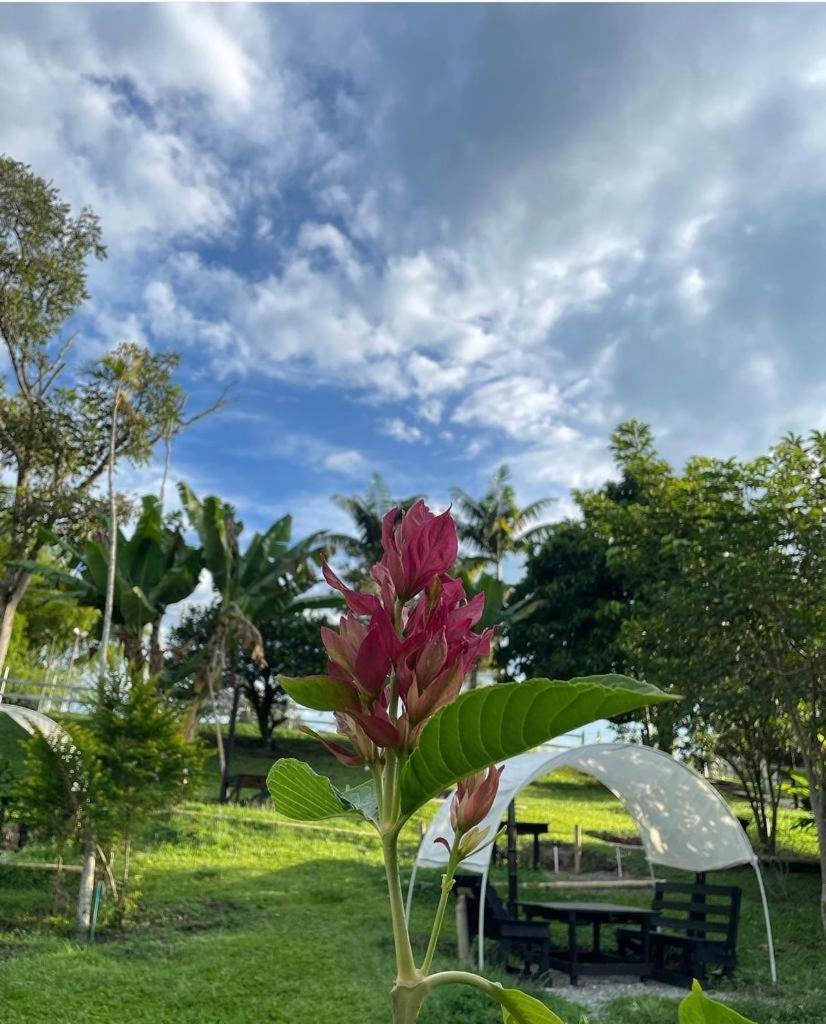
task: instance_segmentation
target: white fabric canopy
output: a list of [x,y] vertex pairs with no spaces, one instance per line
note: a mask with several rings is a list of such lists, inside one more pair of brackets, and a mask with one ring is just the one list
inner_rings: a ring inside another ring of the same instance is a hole
[[[482,824],[493,834],[505,817],[508,805],[522,788],[561,767],[572,767],[599,780],[619,799],[636,822],[649,863],[696,872],[718,870],[749,863],[755,868],[764,904],[774,980],[774,960],[767,906],[757,857],[739,821],[714,787],[694,770],[658,749],[634,744],[608,743],[587,745],[558,751],[540,749],[506,760],[494,806]],[[441,805],[420,845],[408,894],[408,909],[417,868],[444,868],[449,857],[446,848],[435,840],[441,836],[452,842],[453,834],[448,817],[452,794]],[[461,870],[487,875],[493,846],[487,846],[461,862]]]
[[48,739],[54,736],[66,735],[65,730],[55,721],[39,711],[14,705],[0,703],[0,713],[6,714],[29,734],[34,734],[37,730]]

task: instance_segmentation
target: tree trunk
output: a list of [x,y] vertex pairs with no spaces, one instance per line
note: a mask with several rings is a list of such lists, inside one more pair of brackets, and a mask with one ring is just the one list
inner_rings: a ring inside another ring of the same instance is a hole
[[194,695],[187,704],[182,720],[182,731],[184,738],[189,742],[193,741],[197,738],[201,712],[205,702],[203,694],[199,693]]
[[110,435],[107,474],[109,505],[109,534],[107,578],[104,613],[101,632],[100,665],[101,678],[105,677],[108,667],[107,656],[113,613],[117,550],[117,515],[114,485],[114,471],[116,452],[117,421],[120,390],[117,389],[114,397]]
[[0,588],[0,673],[4,669],[12,634],[15,615],[20,602],[25,594],[32,576],[26,572],[17,571],[8,573]]
[[160,673],[164,666],[163,652],[160,645],[160,620],[152,622],[149,645],[149,667],[151,675],[156,675]]
[[807,775],[809,780],[811,808],[818,837],[821,875],[821,888],[820,909],[822,928],[826,932],[826,787],[815,777],[815,773],[807,767]]
[[95,880],[96,856],[95,849],[96,845],[94,836],[88,833],[84,840],[81,876],[76,910],[75,931],[77,939],[84,940],[88,937],[91,920],[91,911]]

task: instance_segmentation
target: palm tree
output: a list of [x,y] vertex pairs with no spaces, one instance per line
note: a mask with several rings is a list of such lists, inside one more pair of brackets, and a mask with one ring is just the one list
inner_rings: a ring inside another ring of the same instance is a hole
[[[232,647],[242,648],[257,665],[265,667],[263,642],[257,623],[278,610],[330,606],[330,597],[315,599],[304,597],[317,580],[313,569],[328,555],[329,542],[324,532],[315,533],[295,545],[291,544],[292,518],[288,515],[275,522],[263,533],[255,533],[245,551],[240,551],[239,540],[243,527],[230,504],[212,495],[201,502],[185,483],[178,485],[182,503],[192,526],[200,538],[202,564],[210,573],[219,599],[206,643],[193,654],[185,674],[194,676],[194,695],[185,719],[185,734],[194,736],[202,706],[208,696],[215,707],[215,692],[226,671],[228,654]],[[225,774],[225,760],[220,725],[216,717],[216,739],[221,775]]]
[[453,488],[451,492],[457,511],[457,524],[460,537],[483,564],[492,563],[495,568],[496,579],[501,581],[503,560],[507,554],[525,551],[533,544],[545,539],[550,531],[547,525],[530,525],[538,520],[554,499],[541,499],[521,508],[517,504],[515,491],[510,482],[511,474],[508,465],[501,465],[493,476],[488,492],[480,499],[473,498],[460,488]]
[[477,567],[466,560],[461,566],[457,575],[462,581],[466,595],[470,601],[479,593],[485,594],[484,610],[477,629],[496,628],[490,656],[482,662],[477,662],[472,669],[468,682],[468,689],[477,688],[480,669],[489,667],[495,656],[496,649],[507,636],[510,626],[529,617],[543,602],[530,595],[514,600],[515,587],[486,572],[479,572]]
[[78,546],[54,537],[55,548],[65,562],[65,566],[36,563],[26,563],[30,569],[58,588],[62,597],[78,605],[96,609],[104,614],[110,599],[110,629],[123,645],[127,661],[139,673],[147,661],[146,632],[149,628],[148,659],[152,672],[159,671],[162,661],[159,643],[159,627],[167,608],[189,596],[197,586],[201,565],[200,552],[186,543],[180,524],[164,520],[160,503],[154,495],[147,495],[142,500],[142,510],[131,536],[126,537],[118,527],[115,538],[116,560],[111,562],[111,539],[89,538]]
[[401,499],[392,499],[388,487],[382,476],[376,472],[371,478],[366,495],[333,495],[331,500],[352,518],[356,531],[355,535],[345,534],[330,534],[328,540],[335,548],[343,551],[354,563],[346,574],[350,584],[359,585],[369,578],[370,568],[381,559],[383,552],[381,542],[383,517],[395,506],[405,511],[418,500],[418,496]]
[[117,507],[114,479],[118,437],[128,425],[136,431],[143,442],[135,457],[135,462],[147,459],[159,435],[170,429],[168,425],[175,417],[182,389],[172,383],[171,376],[178,363],[178,356],[174,354],[154,354],[144,347],[132,342],[123,342],[103,358],[98,366],[89,373],[93,387],[104,403],[109,402],[107,481],[109,509],[107,565],[107,579],[101,631],[100,658],[101,677],[106,673],[109,641],[113,618],[118,536]]

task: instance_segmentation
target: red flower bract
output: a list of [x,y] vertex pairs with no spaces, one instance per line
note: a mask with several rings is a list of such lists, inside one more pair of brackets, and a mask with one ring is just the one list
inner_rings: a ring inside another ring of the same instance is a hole
[[455,524],[449,510],[435,517],[420,498],[402,517],[401,521],[397,526],[398,508],[392,509],[383,519],[382,544],[385,553],[379,564],[386,568],[394,585],[397,597],[403,601],[410,599],[426,587],[436,575],[446,572],[456,561],[458,554],[458,539]]
[[440,708],[454,700],[475,661],[489,653],[493,631],[472,632],[485,610],[482,593],[467,602],[462,582],[447,575],[458,554],[457,531],[449,510],[436,517],[420,499],[400,518],[396,508],[384,517],[382,535],[384,555],[370,572],[379,594],[361,593],[348,588],[327,565],[322,566],[325,580],[343,595],[349,612],[341,618],[338,631],[323,626],[321,636],[328,655],[328,675],[353,688],[354,706],[336,715],[341,734],[353,744],[353,753],[335,743],[327,747],[346,763],[366,763],[381,759],[385,747],[410,752],[427,720]]
[[484,819],[491,809],[498,790],[499,780],[505,765],[498,767],[492,766],[485,771],[476,773],[460,781],[457,786],[457,790],[450,807],[451,825],[456,833],[464,832],[477,825]]

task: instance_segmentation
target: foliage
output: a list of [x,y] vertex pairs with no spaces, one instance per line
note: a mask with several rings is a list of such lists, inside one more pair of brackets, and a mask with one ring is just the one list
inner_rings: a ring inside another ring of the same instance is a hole
[[680,1024],[749,1024],[746,1018],[731,1008],[708,998],[702,990],[699,984],[695,979],[692,986],[692,992],[681,1001],[679,1008],[678,1020]]
[[780,796],[774,780],[787,755],[791,736],[802,761],[810,784],[813,814],[820,839],[823,873],[822,915],[826,927],[826,683],[824,653],[826,621],[826,435],[814,432],[807,438],[787,436],[764,456],[745,462],[694,457],[678,476],[657,455],[648,429],[632,422],[619,429],[614,449],[624,475],[636,488],[635,499],[621,504],[598,494],[582,497],[584,508],[610,540],[613,562],[643,597],[643,615],[633,615],[637,656],[659,666],[684,666],[680,685],[694,701],[694,717],[706,723],[755,799],[764,788],[768,790],[768,812],[761,817],[764,830],[770,829]]
[[375,473],[371,478],[366,494],[348,496],[337,494],[332,496],[332,502],[351,517],[356,534],[329,534],[329,541],[336,549],[340,549],[353,562],[345,578],[353,585],[361,585],[369,580],[369,570],[381,557],[382,520],[394,506],[406,510],[415,502],[418,496],[401,499],[392,499],[387,484],[382,475]]
[[[115,634],[122,643],[127,660],[140,670],[146,660],[145,631],[150,626],[149,662],[153,672],[160,669],[159,626],[167,608],[189,596],[197,585],[201,564],[199,552],[186,543],[179,517],[164,518],[159,500],[151,494],[142,498],[142,510],[130,537],[118,529],[116,569],[112,618]],[[105,607],[109,551],[105,538],[92,536],[77,545],[55,537],[57,550],[69,564],[67,568],[49,564],[31,563],[30,568],[59,589],[65,600],[102,612]]]
[[[73,217],[55,188],[12,159],[0,158],[0,337],[11,367],[10,379],[0,387],[0,461],[7,470],[0,505],[0,516],[7,545],[0,589],[0,669],[5,661],[15,613],[32,577],[26,564],[38,559],[48,535],[69,539],[84,534],[99,517],[99,502],[92,490],[102,474],[120,460],[143,461],[168,427],[168,395],[178,392],[168,379],[176,356],[153,356],[134,346],[123,346],[83,372],[76,373],[73,387],[61,386],[73,337],[63,333],[66,322],[86,299],[86,261],[105,256],[98,219],[89,209]],[[127,415],[114,415],[110,370],[125,354],[140,371],[133,376]]]
[[115,668],[99,685],[93,712],[84,721],[68,723],[49,736],[37,733],[28,740],[25,770],[18,787],[19,814],[34,835],[54,841],[61,852],[68,847],[79,849],[92,835],[106,871],[110,887],[121,911],[126,905],[131,845],[156,812],[184,798],[186,785],[201,761],[198,749],[183,739],[176,711],[161,702],[152,679]]
[[323,650],[318,639],[319,621],[310,619],[299,611],[285,609],[259,622],[259,631],[261,635],[266,665],[261,668],[246,651],[238,651],[233,660],[233,666],[244,693],[254,712],[262,743],[270,744],[274,729],[286,719],[286,694],[276,678],[287,671],[308,675],[322,671],[324,667]]
[[320,604],[304,596],[316,582],[314,570],[328,551],[327,534],[317,533],[297,543],[292,543],[292,517],[285,516],[275,522],[263,533],[256,532],[245,550],[241,550],[239,540],[243,527],[231,505],[212,495],[201,502],[187,485],[179,484],[179,491],[189,522],[199,537],[201,565],[209,572],[218,595],[218,601],[203,644],[186,644],[180,652],[185,660],[172,670],[178,678],[189,676],[193,682],[193,695],[187,715],[187,735],[194,735],[201,708],[208,694],[215,700],[215,691],[222,684],[228,656],[237,651],[240,657],[248,657],[262,672],[266,665],[263,638],[257,624],[286,612]]
[[606,562],[608,544],[588,521],[564,520],[550,525],[546,539],[527,555],[524,575],[514,589],[514,601],[536,601],[527,614],[509,626],[507,640],[498,653],[499,666],[515,675],[566,678],[573,675],[626,670],[626,657],[620,643],[620,631],[623,615],[627,614],[623,582]]
[[453,488],[451,492],[457,511],[457,525],[460,539],[466,543],[482,563],[493,564],[497,579],[501,579],[503,558],[508,554],[525,552],[547,535],[548,526],[535,524],[551,503],[551,499],[541,499],[523,507],[518,506],[514,489],[510,482],[511,474],[508,465],[501,465],[493,476],[488,493],[476,500],[460,488]]

